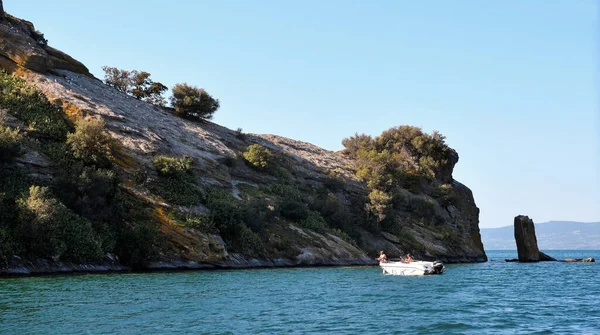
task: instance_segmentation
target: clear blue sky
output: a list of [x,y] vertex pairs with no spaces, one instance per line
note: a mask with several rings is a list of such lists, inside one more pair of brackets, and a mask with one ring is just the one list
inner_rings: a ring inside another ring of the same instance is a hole
[[481,212],[481,228],[510,225],[515,214],[528,214],[537,222],[552,220],[600,221],[599,3],[591,0],[571,1],[276,1],[90,1],[4,0],[5,11],[33,22],[46,36],[51,44],[86,64],[97,77],[102,77],[101,65],[149,71],[154,79],[170,87],[179,81],[201,86],[222,102],[214,121],[230,128],[242,127],[245,132],[275,134],[305,141],[333,150],[341,149],[341,139],[357,132],[375,135],[390,127],[403,124],[421,126],[425,131],[439,130],[461,157],[453,176],[471,188]]

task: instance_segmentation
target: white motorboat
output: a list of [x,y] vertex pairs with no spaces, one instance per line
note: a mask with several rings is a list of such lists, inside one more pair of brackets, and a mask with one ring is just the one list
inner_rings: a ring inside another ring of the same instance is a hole
[[380,266],[383,270],[383,274],[398,275],[411,276],[415,276],[435,274],[442,274],[445,269],[444,265],[438,261],[433,262],[423,261],[412,261],[408,263],[397,261],[399,262],[391,262],[380,262]]

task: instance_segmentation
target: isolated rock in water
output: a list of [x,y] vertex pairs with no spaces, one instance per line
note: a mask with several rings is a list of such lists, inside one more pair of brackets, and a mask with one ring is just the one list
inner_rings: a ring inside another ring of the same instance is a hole
[[520,215],[515,217],[514,222],[514,233],[517,246],[518,256],[519,263],[520,262],[557,261],[555,259],[539,251],[537,240],[535,233],[535,229],[533,221],[527,216]]
[[563,260],[563,262],[595,262],[595,259],[591,257],[589,258],[582,259],[578,259],[568,258]]

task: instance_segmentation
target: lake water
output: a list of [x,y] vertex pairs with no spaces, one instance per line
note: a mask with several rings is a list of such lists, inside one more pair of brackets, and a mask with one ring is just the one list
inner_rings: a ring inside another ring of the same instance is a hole
[[[346,334],[404,334],[409,333],[444,334],[600,334],[600,263],[545,263],[529,264],[505,263],[504,258],[516,258],[516,251],[488,251],[489,262],[478,264],[448,265],[446,273],[438,276],[406,277],[383,275],[378,267],[268,269],[129,274],[111,274],[0,279],[0,334]],[[600,260],[600,251],[547,251],[553,257],[593,257]]]

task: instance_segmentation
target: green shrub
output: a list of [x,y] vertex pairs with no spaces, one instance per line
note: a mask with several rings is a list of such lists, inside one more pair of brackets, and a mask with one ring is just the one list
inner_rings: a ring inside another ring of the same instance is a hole
[[260,218],[266,218],[261,213],[267,210],[266,205],[263,209],[263,204],[260,202],[246,206],[240,201],[234,198],[231,192],[225,190],[212,188],[208,191],[207,200],[207,206],[210,211],[210,217],[215,226],[223,238],[232,248],[252,254],[260,252],[264,249],[262,241],[257,233],[262,231],[264,223]]
[[398,173],[398,169],[393,154],[387,150],[384,150],[380,152],[373,150],[366,151],[361,149],[356,153],[357,169],[356,176],[366,182],[368,188],[373,189],[380,189],[387,190],[392,188],[396,179],[395,177]]
[[378,222],[383,221],[388,215],[392,214],[391,209],[391,204],[392,196],[386,193],[379,190],[374,190],[369,193],[369,202],[367,205],[367,209],[376,217]]
[[315,212],[310,212],[307,217],[299,221],[299,225],[303,227],[314,231],[319,233],[324,234],[328,231],[328,227],[326,222],[320,214]]
[[184,206],[194,206],[204,201],[204,194],[197,184],[193,176],[188,174],[172,176],[164,176],[153,182],[150,189],[169,203]]
[[86,164],[91,165],[95,165],[101,167],[107,167],[111,165],[110,160],[113,140],[109,133],[105,129],[105,124],[103,120],[98,118],[87,117],[79,120],[76,124],[75,132],[67,134],[67,142],[75,158],[79,159]]
[[122,216],[121,220],[110,225],[116,241],[114,251],[118,256],[122,263],[135,268],[143,268],[150,260],[156,256],[161,244],[160,225],[152,216],[147,203],[131,194],[123,192],[119,197],[122,209]]
[[196,183],[196,181],[192,173],[193,159],[187,156],[179,158],[167,157],[163,156],[159,156],[153,159],[154,166],[160,176],[159,180],[155,181],[150,187],[157,194],[170,203],[186,206],[192,206],[202,202],[204,198],[203,193]]
[[183,116],[199,119],[211,119],[214,113],[219,109],[220,105],[219,100],[214,98],[203,89],[183,83],[177,84],[172,88],[171,104],[177,113]]
[[435,131],[431,134],[422,133],[421,128],[408,126],[398,126],[387,130],[374,139],[366,135],[356,135],[342,141],[346,152],[357,161],[357,176],[363,179],[370,189],[388,190],[395,186],[401,186],[406,187],[405,183],[410,183],[414,189],[417,183],[414,179],[415,177],[433,180],[442,170],[446,170],[450,161],[451,149],[446,145],[444,136]]
[[141,220],[129,225],[125,225],[119,228],[115,250],[121,262],[136,269],[144,268],[147,264],[157,253],[159,242],[159,226],[149,221]]
[[288,183],[270,183],[259,187],[264,192],[271,195],[275,195],[283,198],[295,200],[302,200],[302,194],[296,185]]
[[271,151],[265,148],[259,144],[251,144],[248,148],[243,154],[243,156],[247,162],[251,164],[255,168],[263,170],[268,168],[272,160],[272,156]]
[[7,263],[8,258],[14,254],[13,238],[11,234],[4,228],[0,226],[0,265]]
[[65,115],[62,110],[49,102],[44,94],[28,84],[23,80],[0,70],[0,108],[7,109],[9,113],[25,123],[36,134],[58,140],[63,140],[67,134],[72,128],[69,124]]
[[357,152],[360,150],[364,150],[368,151],[375,148],[375,142],[371,136],[365,134],[361,134],[355,133],[355,135],[348,138],[345,138],[342,140],[342,144],[345,148],[344,153],[353,158],[356,158]]
[[23,136],[21,134],[18,129],[12,130],[8,127],[5,127],[0,124],[0,162],[5,162],[9,161],[15,157],[20,155],[21,151],[21,144],[23,140]]
[[113,171],[104,169],[98,169],[91,167],[85,167],[79,175],[73,177],[69,180],[64,180],[61,184],[62,198],[66,205],[72,209],[78,214],[92,221],[101,221],[108,222],[118,220],[119,204],[118,198],[119,188],[119,182],[117,177]]
[[131,72],[126,70],[119,69],[115,67],[103,66],[102,69],[105,73],[104,81],[107,85],[116,89],[124,93],[128,93],[130,89],[131,83]]
[[143,100],[149,103],[159,106],[163,106],[167,103],[163,95],[163,94],[168,88],[160,82],[155,82],[150,79],[151,74],[147,72],[134,70],[133,71],[129,71],[107,66],[103,66],[102,68],[105,73],[104,81],[107,85],[132,96],[139,100]]
[[293,221],[300,221],[306,219],[310,215],[310,211],[307,205],[301,201],[289,198],[284,198],[280,203],[279,208],[280,212],[283,217]]
[[250,254],[257,254],[263,251],[264,247],[263,243],[259,236],[253,231],[245,225],[241,225],[238,232],[237,237],[237,242],[240,246],[242,250]]
[[19,215],[17,231],[22,243],[28,255],[48,258],[57,256],[63,259],[77,262],[98,260],[102,255],[102,249],[90,222],[80,217],[72,212],[57,200],[49,196],[48,189],[44,187],[32,186],[29,191],[29,196],[19,199],[17,203],[19,208]]
[[311,208],[319,212],[323,217],[329,226],[341,229],[345,231],[348,230],[352,230],[355,223],[355,217],[350,212],[346,206],[342,204],[336,196],[330,193],[326,193],[318,197],[314,200]]
[[346,242],[347,242],[352,245],[357,246],[357,244],[355,240],[348,234],[346,232],[339,229],[334,229],[330,232],[333,234],[338,236],[343,240]]
[[154,166],[160,176],[177,176],[191,172],[193,165],[193,159],[185,155],[181,158],[173,157],[158,156],[153,159]]
[[19,197],[28,192],[28,189],[31,183],[30,178],[26,175],[22,169],[14,165],[10,164],[0,164],[0,194],[5,199],[13,200]]
[[206,199],[206,205],[210,212],[210,216],[215,224],[215,225],[221,232],[228,231],[230,227],[238,224],[243,221],[240,204],[238,200],[234,198],[231,192],[221,189],[213,188],[208,190]]
[[253,198],[244,204],[241,209],[244,223],[254,232],[260,234],[264,233],[266,224],[274,220],[277,215],[270,205],[267,201],[261,198]]

